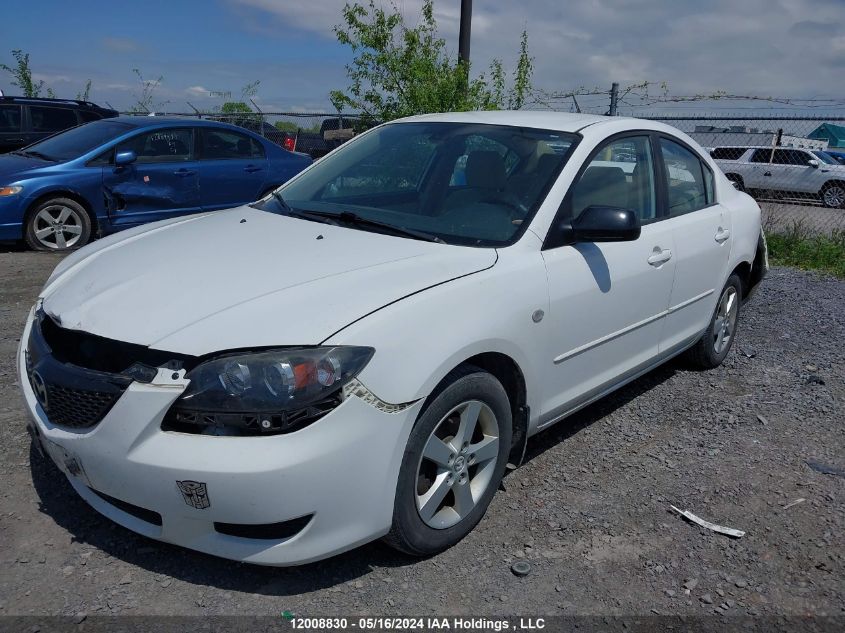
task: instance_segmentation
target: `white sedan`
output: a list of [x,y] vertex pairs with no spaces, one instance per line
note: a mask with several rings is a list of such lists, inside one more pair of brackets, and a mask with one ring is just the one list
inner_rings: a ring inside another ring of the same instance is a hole
[[46,284],[25,325],[18,362],[34,437],[90,505],[115,522],[147,536],[227,558],[261,564],[288,565],[318,560],[380,537],[405,552],[424,556],[454,545],[480,522],[508,463],[520,464],[527,438],[682,352],[703,368],[720,365],[735,339],[739,311],[768,269],[758,205],[733,187],[697,143],[676,129],[651,121],[546,112],[476,112],[418,116],[379,126],[332,152],[263,200],[248,206],[137,227],[95,242],[64,259]]

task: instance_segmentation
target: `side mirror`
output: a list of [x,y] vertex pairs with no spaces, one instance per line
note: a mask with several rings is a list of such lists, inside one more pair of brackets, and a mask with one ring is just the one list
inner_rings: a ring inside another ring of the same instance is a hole
[[586,208],[577,218],[572,221],[570,237],[570,242],[601,242],[632,241],[639,238],[641,231],[641,225],[636,213],[632,210],[618,207],[593,205]]
[[127,150],[116,153],[114,162],[115,166],[120,167],[124,167],[134,163],[137,159],[135,152],[131,150]]
[[819,168],[820,165],[820,161],[816,159],[811,159],[808,161],[808,165],[813,168]]

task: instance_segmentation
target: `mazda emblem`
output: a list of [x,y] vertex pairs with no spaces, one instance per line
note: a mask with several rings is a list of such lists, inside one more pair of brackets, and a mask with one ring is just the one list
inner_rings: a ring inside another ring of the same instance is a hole
[[36,398],[44,411],[48,411],[48,396],[46,384],[41,375],[36,371],[32,371],[30,375],[30,383]]

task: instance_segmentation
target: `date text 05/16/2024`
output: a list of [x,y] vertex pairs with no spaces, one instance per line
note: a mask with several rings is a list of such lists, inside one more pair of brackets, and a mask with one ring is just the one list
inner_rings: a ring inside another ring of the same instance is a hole
[[465,617],[427,617],[423,618],[405,617],[370,617],[354,618],[332,617],[286,617],[294,630],[342,630],[357,629],[361,630],[426,631],[445,630],[470,631],[541,630],[545,628],[545,618],[519,618],[515,620]]

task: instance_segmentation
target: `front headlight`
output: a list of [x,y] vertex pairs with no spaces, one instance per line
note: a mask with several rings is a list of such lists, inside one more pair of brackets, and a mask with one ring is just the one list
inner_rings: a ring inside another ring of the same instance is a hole
[[226,434],[267,434],[291,432],[315,421],[341,403],[343,386],[358,374],[370,360],[374,352],[373,347],[331,347],[284,348],[259,352],[229,354],[201,363],[187,374],[190,383],[183,395],[175,402],[165,420],[165,429]]
[[24,189],[20,186],[6,186],[4,187],[0,187],[0,197],[3,197],[15,195],[19,193]]

